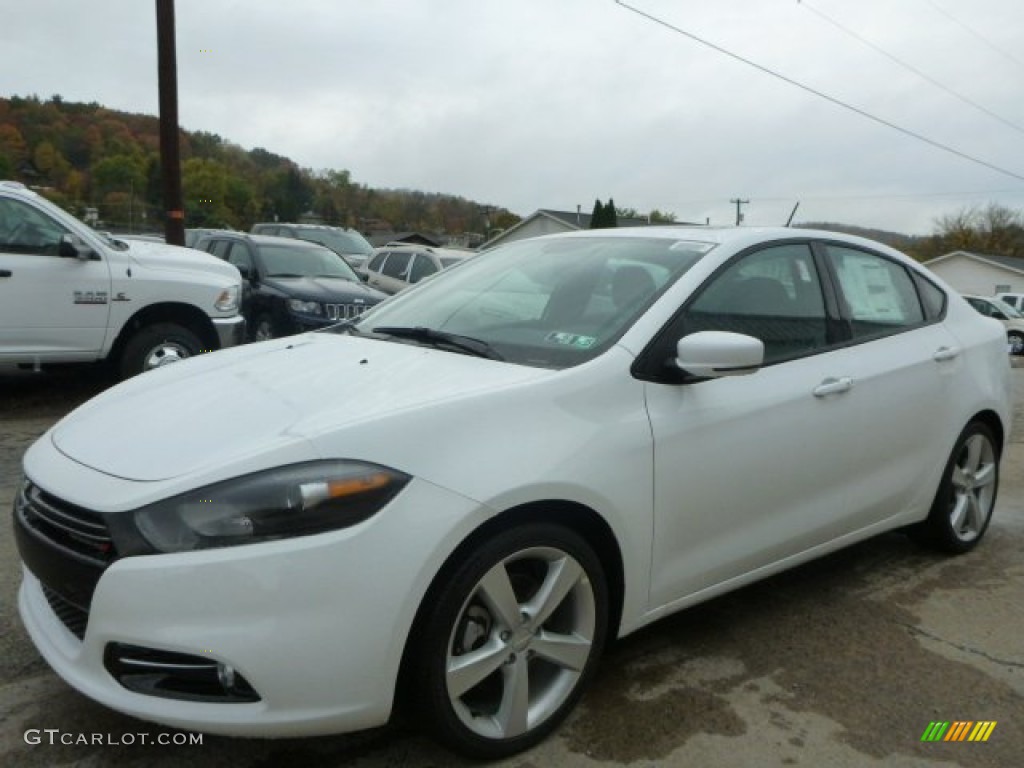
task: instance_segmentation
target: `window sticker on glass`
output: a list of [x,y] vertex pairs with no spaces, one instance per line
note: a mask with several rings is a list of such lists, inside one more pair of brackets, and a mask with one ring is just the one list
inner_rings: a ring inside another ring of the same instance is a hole
[[552,332],[544,338],[548,342],[564,346],[569,346],[578,349],[589,349],[598,341],[595,337],[563,332]]

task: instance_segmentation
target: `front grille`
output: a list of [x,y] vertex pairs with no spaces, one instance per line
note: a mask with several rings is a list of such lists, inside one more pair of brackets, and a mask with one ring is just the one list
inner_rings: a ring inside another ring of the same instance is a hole
[[103,572],[118,556],[108,527],[103,516],[64,501],[46,492],[26,479],[16,497],[14,505],[14,534],[19,554],[26,567],[39,581],[50,608],[61,622],[80,639],[84,638],[94,591]]
[[44,584],[41,588],[46,599],[57,618],[75,635],[83,641],[89,616],[87,611],[67,601],[53,590]]
[[359,316],[371,307],[365,304],[325,304],[324,307],[328,320],[337,321],[351,319]]
[[28,527],[63,549],[70,550],[98,564],[107,565],[115,559],[116,555],[111,536],[105,521],[99,514],[67,503],[43,491],[26,479],[15,503],[16,511]]

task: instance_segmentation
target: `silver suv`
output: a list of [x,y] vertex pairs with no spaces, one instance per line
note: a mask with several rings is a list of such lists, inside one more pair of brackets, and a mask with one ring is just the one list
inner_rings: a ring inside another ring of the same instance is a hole
[[344,258],[354,268],[362,266],[373,253],[373,247],[359,232],[353,229],[325,225],[282,223],[274,222],[270,223],[255,223],[251,229],[251,233],[291,238],[317,243],[328,248]]
[[377,249],[365,266],[357,271],[369,285],[386,293],[393,294],[447,268],[462,262],[476,254],[472,252],[398,243],[394,243]]

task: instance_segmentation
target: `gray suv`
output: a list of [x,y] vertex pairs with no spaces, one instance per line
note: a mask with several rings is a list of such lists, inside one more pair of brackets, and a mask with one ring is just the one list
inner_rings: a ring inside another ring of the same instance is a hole
[[373,253],[373,246],[355,229],[323,225],[269,222],[253,224],[251,233],[303,240],[320,244],[340,255],[354,268],[362,266]]

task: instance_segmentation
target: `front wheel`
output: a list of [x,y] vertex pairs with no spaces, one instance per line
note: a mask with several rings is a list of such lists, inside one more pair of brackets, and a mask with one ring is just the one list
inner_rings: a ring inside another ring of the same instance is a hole
[[977,545],[990,523],[997,495],[999,475],[999,448],[990,428],[981,422],[972,422],[961,433],[947,463],[928,518],[914,529],[916,536],[941,550],[955,554],[967,552]]
[[485,541],[458,566],[441,587],[417,637],[422,646],[415,650],[415,690],[420,716],[426,718],[428,733],[455,751],[474,758],[495,759],[513,754],[537,744],[567,716],[579,699],[605,644],[608,619],[608,598],[604,572],[591,546],[575,532],[557,525],[535,524],[506,530]]
[[140,328],[126,343],[120,360],[119,371],[122,379],[194,356],[202,350],[202,343],[192,331],[174,323],[157,323]]

